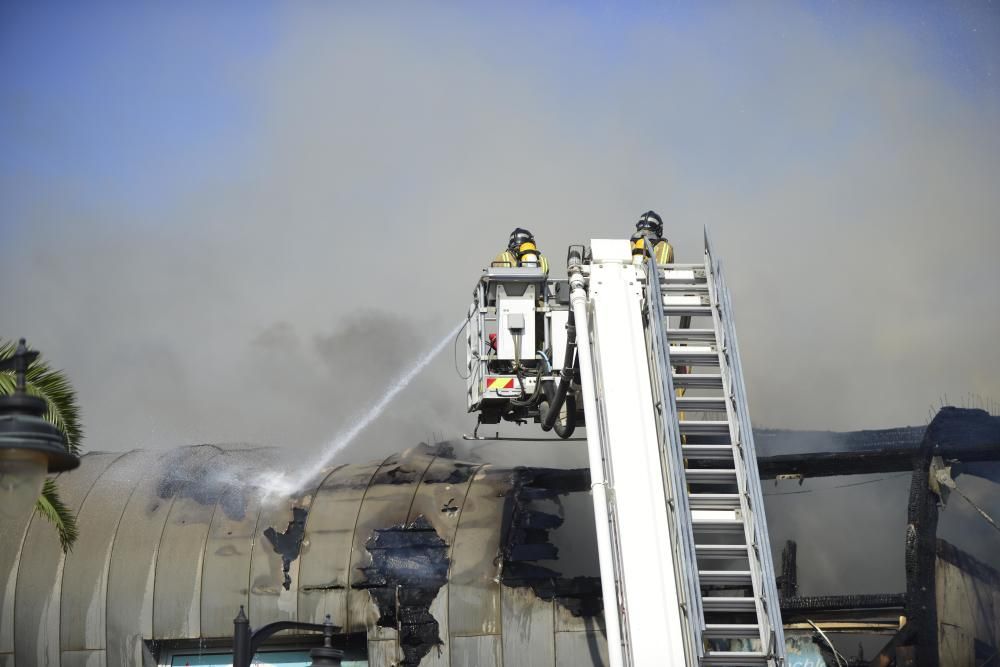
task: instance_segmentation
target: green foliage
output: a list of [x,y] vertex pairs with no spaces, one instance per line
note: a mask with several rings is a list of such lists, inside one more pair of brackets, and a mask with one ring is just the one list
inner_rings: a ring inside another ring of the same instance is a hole
[[36,511],[52,523],[58,532],[61,545],[64,552],[68,553],[78,537],[78,531],[75,517],[71,510],[62,502],[59,496],[57,487],[53,479],[46,479],[41,495],[36,503]]
[[[80,411],[75,391],[63,371],[53,369],[40,357],[27,369],[26,380],[28,393],[43,398],[46,402],[48,408],[45,418],[63,433],[67,442],[67,448],[75,454],[79,454],[83,434],[80,417]],[[15,376],[13,371],[0,371],[0,396],[13,392],[15,384]],[[0,340],[0,359],[10,358],[17,348],[15,342]]]
[[[79,454],[83,437],[79,408],[75,391],[63,371],[53,369],[40,357],[27,369],[26,382],[28,393],[44,399],[48,408],[44,418],[61,431],[66,439],[67,449],[75,454]],[[36,505],[36,511],[52,523],[58,532],[63,551],[68,553],[78,536],[76,519],[72,512],[61,500],[54,479],[47,479]],[[16,378],[13,371],[0,371],[0,396],[14,392]],[[0,359],[10,358],[17,348],[14,342],[0,339]]]

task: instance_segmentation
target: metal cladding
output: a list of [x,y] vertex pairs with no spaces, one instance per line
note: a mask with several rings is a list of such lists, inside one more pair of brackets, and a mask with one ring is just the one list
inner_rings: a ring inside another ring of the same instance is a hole
[[546,561],[551,573],[544,584],[502,576],[513,569],[503,538],[521,533],[505,530],[505,521],[533,526],[534,516],[524,513],[524,491],[538,486],[552,496],[575,491],[575,486],[548,485],[563,471],[505,468],[455,461],[424,445],[373,463],[334,466],[296,496],[265,503],[249,481],[276,451],[200,445],[164,452],[93,453],[84,456],[79,470],[61,475],[58,481],[66,504],[77,513],[82,535],[74,549],[64,556],[52,526],[35,516],[23,534],[0,543],[0,667],[47,665],[142,665],[151,648],[169,646],[171,641],[223,645],[231,639],[233,614],[243,604],[254,627],[285,619],[321,624],[328,613],[341,632],[367,637],[369,665],[606,665],[599,592],[560,576],[558,559]]

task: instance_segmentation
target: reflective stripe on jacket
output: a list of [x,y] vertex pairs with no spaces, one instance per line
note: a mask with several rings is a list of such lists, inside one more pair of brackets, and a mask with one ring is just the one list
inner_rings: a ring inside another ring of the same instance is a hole
[[[514,254],[508,250],[506,250],[497,255],[493,261],[493,266],[508,267],[518,267],[518,261]],[[548,260],[545,256],[538,252],[539,261],[539,265],[545,274],[547,274],[549,270]]]
[[653,253],[657,264],[668,264],[674,262],[674,256],[673,249],[670,243],[665,240],[661,240],[654,246]]

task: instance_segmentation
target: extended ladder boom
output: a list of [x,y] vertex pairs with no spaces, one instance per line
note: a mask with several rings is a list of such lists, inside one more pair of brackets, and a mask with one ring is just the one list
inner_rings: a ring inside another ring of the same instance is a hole
[[593,240],[586,257],[582,245],[569,248],[568,280],[553,279],[538,267],[490,267],[480,278],[468,316],[468,410],[478,413],[479,424],[533,421],[567,439],[579,425],[586,428],[610,667],[783,666],[784,644],[778,596],[729,292],[706,233],[704,263],[657,265],[653,257],[634,256],[631,242],[624,240]]
[[[578,331],[588,331],[589,360],[579,353],[586,409],[588,381],[593,383],[595,416],[585,415],[592,462],[599,458],[605,493],[594,495],[596,521],[608,521],[607,545],[602,551],[602,580],[614,575],[615,598],[605,595],[611,665],[778,665],[783,662],[784,646],[776,586],[729,296],[707,238],[704,265],[633,265],[630,248],[623,242],[593,240],[591,265],[571,267],[571,280],[587,281],[587,308],[574,309]],[[611,554],[610,569],[604,564],[605,551]]]

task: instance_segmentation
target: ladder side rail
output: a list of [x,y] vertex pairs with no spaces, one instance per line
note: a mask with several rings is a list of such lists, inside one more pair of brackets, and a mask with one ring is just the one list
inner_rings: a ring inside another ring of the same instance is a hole
[[729,401],[727,411],[732,410],[736,418],[730,418],[730,426],[735,455],[739,460],[736,465],[747,544],[752,546],[747,552],[751,561],[751,575],[756,600],[758,623],[761,634],[762,648],[773,655],[772,664],[783,664],[785,648],[772,558],[751,426],[732,313],[731,297],[726,286],[720,262],[712,257],[710,240],[706,228],[705,235],[706,273],[710,286],[709,291],[713,320],[719,333],[720,364],[726,394]]
[[724,393],[728,398],[727,409],[730,434],[734,452],[734,466],[740,497],[740,508],[750,564],[750,573],[760,641],[764,653],[770,652],[772,630],[768,612],[769,605],[764,598],[764,579],[768,576],[760,559],[762,549],[758,541],[755,517],[753,510],[754,504],[749,494],[746,469],[747,464],[742,436],[743,427],[740,412],[733,385],[733,375],[729,360],[729,332],[721,315],[722,303],[719,297],[718,278],[714,270],[718,265],[714,263],[706,246],[706,277],[709,284],[709,294],[714,325],[719,333],[718,350]]
[[592,349],[593,340],[588,314],[586,282],[580,266],[570,269],[571,301],[577,334],[577,359],[580,371],[587,437],[592,497],[595,519],[606,633],[610,667],[621,667],[632,664],[622,632],[622,603],[624,596],[618,596],[622,581],[617,551],[619,543],[616,527],[611,524],[614,508],[610,506],[605,466],[604,443],[607,439],[598,407]]
[[767,617],[773,633],[773,646],[764,648],[772,650],[779,665],[785,661],[785,646],[779,599],[763,498],[747,398],[733,315],[731,298],[720,264],[718,273],[724,325],[726,329],[729,352],[732,360],[734,399],[737,405],[742,427],[743,454],[746,461],[747,488],[751,501],[759,514],[754,513],[756,537],[760,549],[759,558],[763,567],[764,578],[762,592],[767,604]]
[[718,350],[724,395],[727,396],[727,409],[730,437],[734,452],[734,466],[740,498],[740,508],[750,564],[750,573],[760,639],[763,651],[767,652],[771,630],[767,614],[767,606],[759,593],[763,591],[763,565],[759,560],[760,547],[757,541],[754,517],[748,494],[746,474],[746,462],[743,456],[742,425],[733,387],[732,371],[729,364],[729,333],[722,320],[717,277],[714,270],[715,265],[706,244],[705,270],[713,322],[718,335]]
[[704,623],[693,528],[685,478],[681,438],[678,423],[679,416],[670,360],[667,318],[664,312],[659,270],[654,257],[646,259],[647,269],[646,294],[650,346],[652,351],[651,365],[654,376],[654,395],[659,403],[658,420],[661,433],[661,459],[665,468],[665,478],[668,494],[668,508],[675,560],[674,564],[682,602],[686,605],[681,616],[686,626],[685,638],[687,659],[692,664],[697,664],[705,653],[702,638]]

